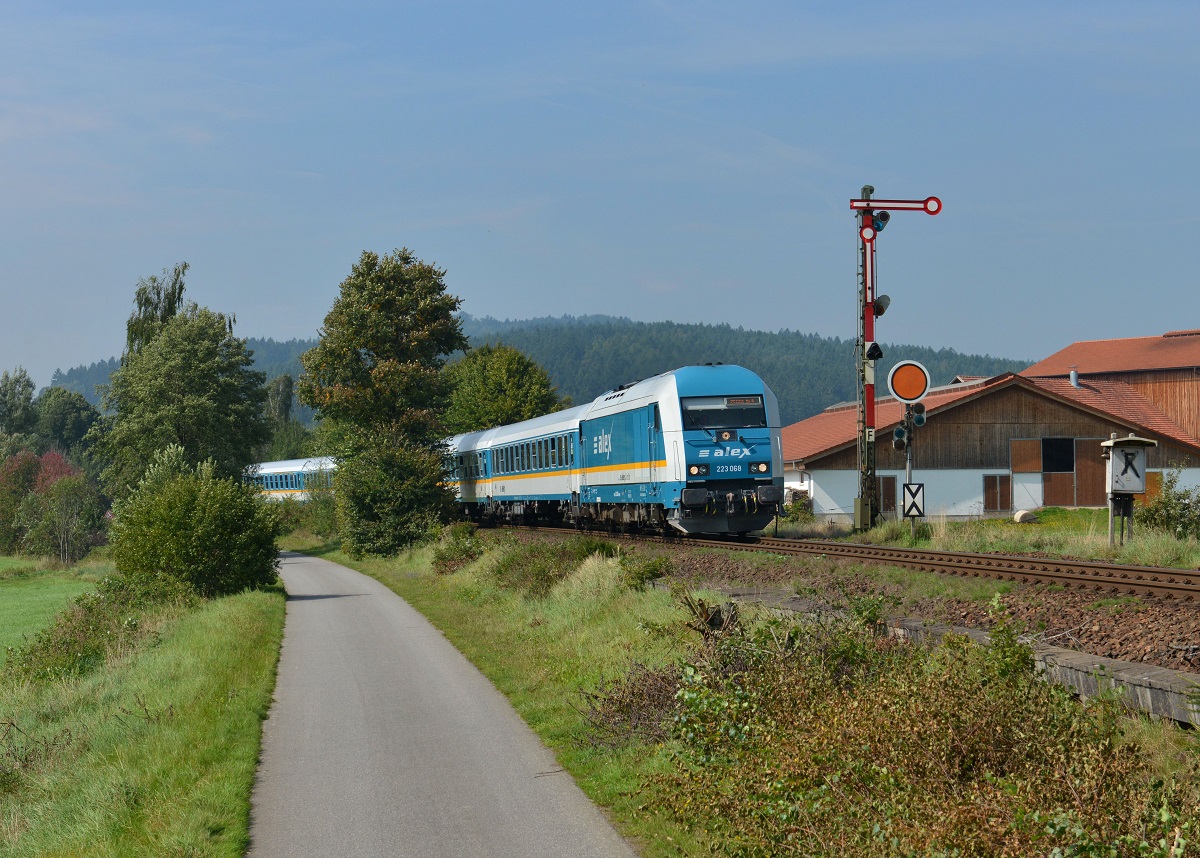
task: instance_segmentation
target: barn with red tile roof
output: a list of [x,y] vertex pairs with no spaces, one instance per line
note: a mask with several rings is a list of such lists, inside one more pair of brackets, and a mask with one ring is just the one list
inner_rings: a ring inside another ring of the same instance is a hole
[[[1182,468],[1181,485],[1200,485],[1200,331],[1179,331],[1156,337],[1076,343],[1019,373],[982,379],[958,377],[948,386],[932,389],[925,399],[927,423],[916,431],[912,449],[915,482],[924,483],[926,516],[966,517],[1003,514],[1046,506],[1105,506],[1108,500],[1101,441],[1131,433],[1158,441],[1148,459],[1150,493],[1157,489],[1164,471]],[[782,430],[786,485],[807,492],[818,515],[851,520],[857,490],[857,405],[845,402]],[[903,405],[890,397],[877,399],[877,469],[883,512],[894,515],[905,476],[905,453],[892,450],[892,433],[903,418]]]

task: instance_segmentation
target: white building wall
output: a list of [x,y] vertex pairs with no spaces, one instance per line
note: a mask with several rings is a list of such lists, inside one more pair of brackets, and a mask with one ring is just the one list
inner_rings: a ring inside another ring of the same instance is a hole
[[791,469],[785,469],[784,474],[784,479],[785,497],[787,491],[801,491],[807,493],[811,496],[812,488],[810,475],[808,472]]
[[[925,517],[971,518],[984,516],[983,475],[1001,473],[994,469],[980,470],[965,469],[931,470],[913,469],[913,483],[924,483]],[[859,491],[856,471],[812,471],[814,513],[819,516],[853,519],[854,500]],[[1040,474],[1015,474],[1013,478],[1013,509],[1033,509],[1041,506],[1042,495]],[[897,516],[901,511],[901,488],[905,481],[905,470],[881,470],[877,475],[895,477],[897,486]]]
[[1043,481],[1041,472],[1032,473],[1016,473],[1012,475],[1012,501],[1014,510],[1031,510],[1040,508],[1043,504]]
[[[984,474],[1005,473],[996,469],[928,470],[914,469],[913,483],[924,483],[925,518],[974,518],[984,516],[983,479]],[[850,470],[826,471],[815,470],[807,473],[811,480],[807,484],[815,515],[840,520],[853,520],[854,501],[858,494],[857,472]],[[1041,473],[1012,473],[1012,510],[1035,510],[1042,507],[1044,498]],[[1181,471],[1179,489],[1200,489],[1200,467]],[[902,486],[905,481],[905,471],[878,471],[878,476],[895,476],[897,485],[896,509],[899,516]]]
[[811,495],[814,515],[839,518],[848,516],[853,521],[854,500],[858,493],[857,471],[851,470],[842,471],[811,471]]
[[[1182,469],[1177,487],[1180,489],[1189,490],[1200,488],[1200,468]],[[1162,471],[1164,478],[1173,472],[1169,469],[1163,469]]]

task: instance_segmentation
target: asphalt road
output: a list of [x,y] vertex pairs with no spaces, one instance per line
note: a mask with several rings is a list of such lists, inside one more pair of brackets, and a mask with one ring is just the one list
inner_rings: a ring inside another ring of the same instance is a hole
[[373,579],[327,561],[285,553],[281,571],[288,593],[286,624],[274,704],[265,723],[260,764],[252,799],[250,856],[257,858],[312,856],[420,856],[424,858],[463,856],[622,856],[635,855],[498,691],[411,606]]

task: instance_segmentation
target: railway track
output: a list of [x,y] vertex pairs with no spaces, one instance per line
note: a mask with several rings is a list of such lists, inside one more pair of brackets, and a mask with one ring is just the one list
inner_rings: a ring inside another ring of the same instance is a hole
[[1038,557],[1022,555],[979,554],[926,550],[814,540],[792,540],[763,537],[749,542],[691,539],[684,544],[738,551],[755,551],[791,555],[813,554],[870,563],[877,563],[959,576],[986,577],[1030,583],[1056,584],[1072,589],[1191,602],[1200,601],[1200,571],[1164,567],[1124,566],[1094,561]]
[[[1129,566],[1093,561],[1033,556],[939,551],[819,540],[806,540],[763,537],[742,540],[669,537],[649,534],[639,535],[607,533],[606,538],[636,541],[652,541],[671,546],[712,548],[731,551],[772,553],[791,556],[816,555],[967,577],[984,577],[1028,583],[1056,584],[1068,589],[1120,595],[1137,595],[1175,602],[1200,603],[1200,571],[1169,567]],[[542,532],[555,533],[551,527]]]

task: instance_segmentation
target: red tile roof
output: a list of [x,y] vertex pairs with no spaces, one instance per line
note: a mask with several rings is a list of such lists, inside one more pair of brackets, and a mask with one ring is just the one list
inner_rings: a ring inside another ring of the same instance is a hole
[[[930,415],[1013,386],[1023,387],[1036,395],[1048,396],[1146,434],[1200,452],[1200,440],[1193,438],[1129,385],[1121,382],[1085,378],[1077,389],[1065,378],[1029,378],[1008,373],[984,381],[933,389],[923,401]],[[836,405],[822,413],[782,429],[783,459],[787,462],[807,462],[857,444],[858,416],[856,403]],[[894,428],[903,416],[903,405],[889,396],[876,402],[876,426],[881,434]]]
[[1074,367],[1082,377],[1094,374],[1180,368],[1200,367],[1200,330],[1173,331],[1161,336],[1077,342],[1022,371],[1021,375],[1027,377],[1067,376]]
[[[858,434],[858,412],[856,403],[847,403],[834,406],[815,416],[783,428],[782,433],[783,456],[785,461],[805,460],[818,455],[825,455],[856,443]],[[932,389],[923,401],[929,414],[977,395],[1006,379],[1016,378],[1011,373],[972,383]],[[896,427],[903,415],[903,405],[892,397],[876,399],[876,426],[880,432]]]

